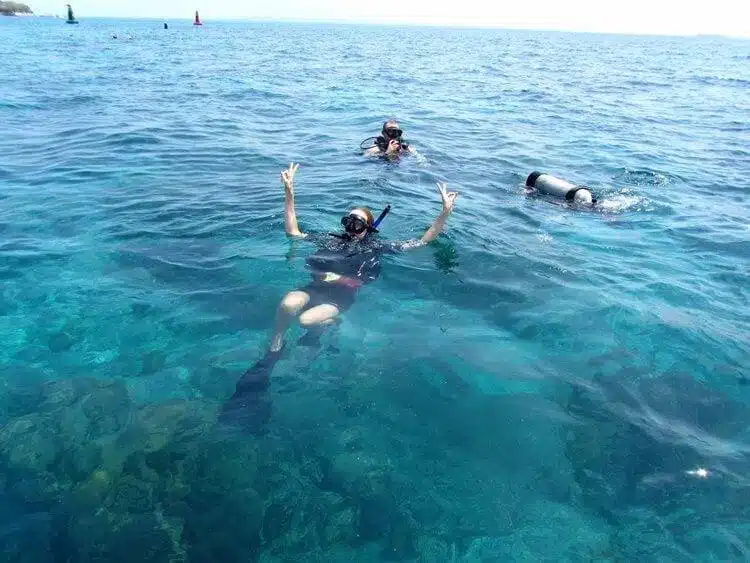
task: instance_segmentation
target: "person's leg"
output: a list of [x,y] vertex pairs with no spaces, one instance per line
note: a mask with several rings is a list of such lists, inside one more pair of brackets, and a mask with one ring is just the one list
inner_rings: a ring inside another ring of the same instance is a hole
[[307,292],[299,290],[288,292],[281,302],[277,311],[274,334],[271,340],[270,349],[271,352],[278,352],[282,348],[284,335],[294,317],[307,306],[310,300],[310,296]]
[[350,308],[354,302],[356,295],[356,291],[346,287],[332,285],[325,288],[324,292],[315,292],[314,297],[308,305],[309,309],[303,312],[300,318],[300,324],[307,329],[306,334],[300,339],[299,344],[310,347],[320,347],[320,338],[330,327],[340,319],[340,315]]
[[311,308],[305,311],[300,315],[299,320],[301,326],[306,328],[327,326],[333,323],[336,318],[340,313],[338,306],[329,303],[325,303]]

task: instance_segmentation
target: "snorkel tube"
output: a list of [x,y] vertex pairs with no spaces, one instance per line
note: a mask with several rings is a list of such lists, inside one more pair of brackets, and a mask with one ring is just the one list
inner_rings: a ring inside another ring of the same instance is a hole
[[369,229],[370,232],[378,232],[377,227],[389,213],[391,209],[391,205],[389,203],[383,210],[378,217],[373,223]]

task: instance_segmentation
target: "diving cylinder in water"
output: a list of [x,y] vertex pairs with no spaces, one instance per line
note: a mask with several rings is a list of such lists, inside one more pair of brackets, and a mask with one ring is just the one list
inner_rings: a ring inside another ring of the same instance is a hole
[[578,203],[591,204],[596,202],[591,191],[587,187],[581,186],[577,186],[571,183],[548,174],[534,171],[530,174],[526,181],[526,186],[537,190],[543,193],[561,198]]

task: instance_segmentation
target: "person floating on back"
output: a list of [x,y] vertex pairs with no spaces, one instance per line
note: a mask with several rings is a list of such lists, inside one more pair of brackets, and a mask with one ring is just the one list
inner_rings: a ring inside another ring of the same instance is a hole
[[270,382],[271,371],[281,355],[287,330],[295,317],[308,331],[302,341],[317,344],[319,336],[353,304],[360,289],[378,278],[381,266],[380,259],[383,254],[398,252],[422,247],[434,240],[442,231],[458,196],[457,192],[448,192],[446,183],[437,183],[442,202],[442,211],[420,239],[398,242],[386,242],[378,240],[377,227],[390,208],[386,208],[377,220],[367,207],[354,207],[341,220],[343,233],[328,233],[306,234],[299,229],[294,202],[294,178],[299,165],[292,164],[280,175],[285,189],[285,229],[288,236],[307,240],[317,245],[319,249],[305,261],[312,277],[310,283],[286,294],[278,307],[273,334],[266,355],[242,376],[233,395],[222,409],[222,418],[257,431],[263,426],[270,415],[270,404],[265,394]]
[[[378,156],[390,158],[394,158],[400,155],[415,152],[403,139],[403,131],[400,127],[398,122],[394,120],[384,122],[380,135],[375,137],[371,137],[363,141],[360,146],[364,152],[364,156]],[[371,146],[366,146],[371,142]]]

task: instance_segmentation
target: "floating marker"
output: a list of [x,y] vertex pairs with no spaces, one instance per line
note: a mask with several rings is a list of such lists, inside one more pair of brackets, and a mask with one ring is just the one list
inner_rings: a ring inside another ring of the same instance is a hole
[[67,18],[66,23],[69,24],[79,24],[78,20],[75,19],[72,8],[70,4],[66,4],[67,10]]

